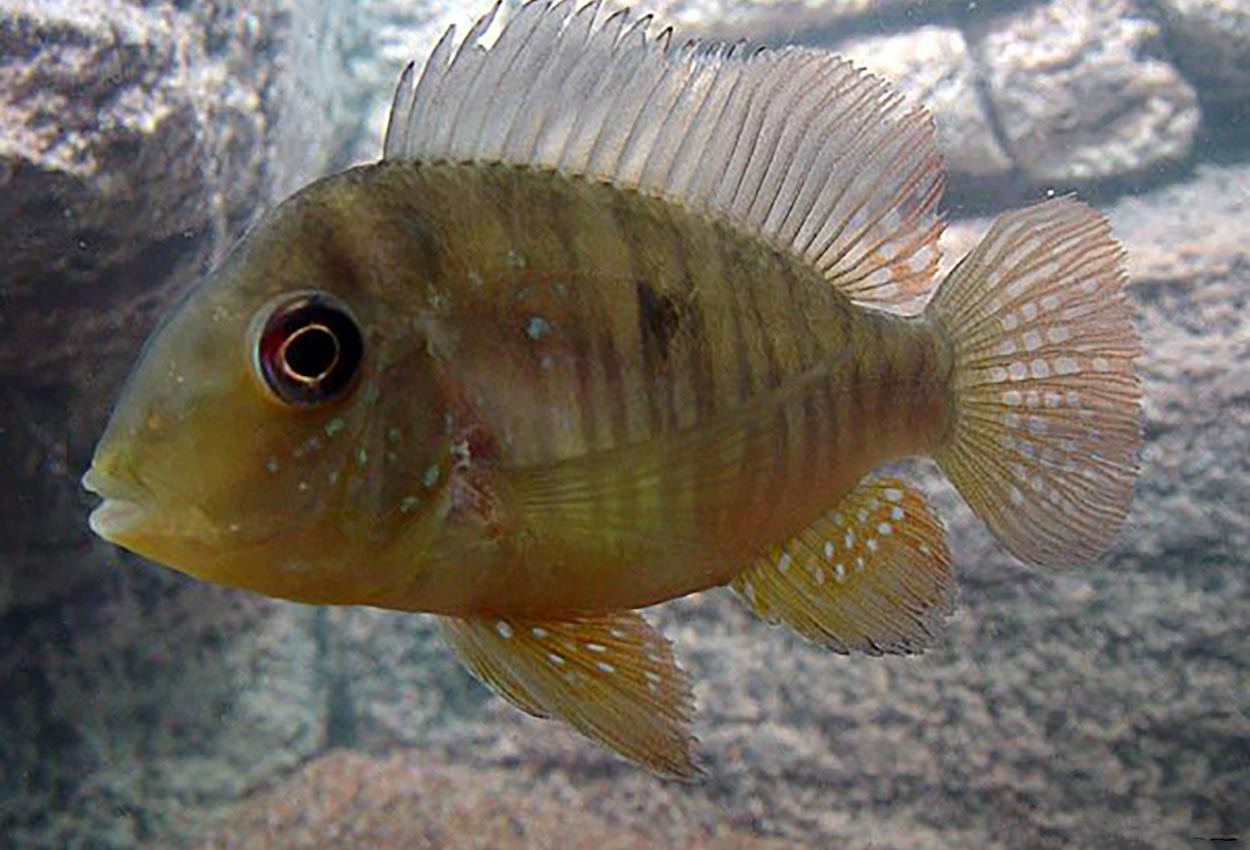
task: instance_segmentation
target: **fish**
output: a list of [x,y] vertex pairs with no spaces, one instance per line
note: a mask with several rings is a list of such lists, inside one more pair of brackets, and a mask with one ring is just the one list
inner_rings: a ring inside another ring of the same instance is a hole
[[1141,442],[1139,356],[1122,250],[1103,215],[1068,196],[1002,214],[977,246],[945,275],[939,272],[944,172],[931,116],[886,82],[827,50],[674,40],[673,31],[628,10],[532,0],[497,23],[498,4],[461,38],[450,27],[421,68],[409,64],[396,87],[381,159],[313,182],[268,212],[155,329],[118,398],[83,483],[103,499],[88,520],[100,537],[201,580],[307,604],[360,606],[433,615],[451,651],[488,687],[528,714],[559,720],[631,762],[667,778],[704,776],[695,735],[693,689],[669,642],[639,611],[693,593],[729,586],[754,613],[836,653],[866,655],[921,653],[939,640],[954,603],[955,573],[942,524],[919,487],[883,467],[905,458],[930,457],[1006,549],[1024,563],[1057,568],[1096,560],[1112,542],[1130,507]]

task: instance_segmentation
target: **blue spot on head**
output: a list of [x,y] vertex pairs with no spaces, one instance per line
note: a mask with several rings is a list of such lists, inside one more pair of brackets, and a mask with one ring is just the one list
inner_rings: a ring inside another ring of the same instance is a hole
[[551,329],[550,323],[546,320],[538,316],[534,316],[528,321],[525,331],[528,337],[533,340],[538,340],[545,336]]

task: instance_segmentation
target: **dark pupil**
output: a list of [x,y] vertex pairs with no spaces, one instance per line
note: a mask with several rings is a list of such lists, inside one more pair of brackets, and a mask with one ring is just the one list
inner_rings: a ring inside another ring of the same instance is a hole
[[338,342],[332,331],[323,325],[310,325],[295,332],[289,339],[284,348],[283,357],[288,371],[295,377],[310,381],[318,380],[330,372],[339,358],[339,347]]
[[298,296],[274,310],[266,322],[257,350],[261,374],[275,396],[285,402],[297,405],[316,405],[340,396],[351,388],[363,354],[363,337],[351,314],[332,296],[320,294]]

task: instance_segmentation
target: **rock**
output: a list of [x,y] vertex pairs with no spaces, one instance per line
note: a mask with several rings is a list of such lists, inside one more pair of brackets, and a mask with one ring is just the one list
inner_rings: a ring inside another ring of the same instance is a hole
[[0,620],[5,635],[19,635],[20,644],[0,655],[0,724],[10,733],[0,736],[0,792],[6,803],[0,818],[0,848],[127,848],[152,835],[184,834],[199,827],[206,809],[238,797],[276,773],[291,770],[323,745],[325,700],[316,662],[316,645],[302,636],[299,617],[270,617],[274,603],[168,578],[132,561],[111,572],[96,564],[106,580],[66,598],[48,616],[45,609],[22,608]]
[[424,746],[447,735],[460,735],[458,720],[473,716],[492,699],[446,649],[432,617],[360,608],[325,611],[318,638],[326,652],[329,709],[338,725],[327,733],[330,743],[382,750],[399,745]]
[[1172,66],[1152,57],[1158,34],[1158,26],[1136,15],[1127,0],[1055,0],[1002,14],[979,16],[970,27],[970,43],[984,79],[986,93],[1008,154],[1035,185],[1070,185],[1108,178],[1143,174],[1152,168],[1186,157],[1201,119],[1194,91]]
[[[337,110],[338,90],[328,77],[339,64],[323,46],[339,8],[331,3],[128,2],[124,0],[0,0],[0,245],[21,247],[0,254],[0,466],[14,498],[0,519],[0,536],[12,559],[0,582],[0,614],[16,593],[30,605],[72,586],[80,551],[88,551],[78,478],[138,348],[168,303],[229,249],[235,238],[269,203],[324,172],[337,140],[316,117]],[[52,553],[62,553],[64,568],[46,569]]]
[[893,82],[912,100],[929,108],[937,123],[939,144],[945,156],[945,164],[953,180],[1002,178],[1012,170],[1013,164],[999,143],[975,87],[976,74],[960,30],[948,27],[926,26],[898,34],[853,40],[835,45],[848,58]]
[[529,767],[474,769],[430,753],[408,752],[385,758],[338,751],[320,759],[277,788],[231,813],[231,824],[196,850],[311,850],[332,844],[338,850],[530,850],[537,847],[567,850],[649,850],[658,846],[683,850],[799,850],[806,845],[762,837],[749,831],[701,824],[687,813],[685,787],[672,785],[647,788],[646,798],[635,800],[632,815],[645,811],[654,817],[632,817],[625,823],[606,801],[620,796],[603,779],[577,782],[565,772],[542,772]]
[[198,835],[233,803],[334,746],[430,746],[458,736],[450,727],[459,716],[473,716],[489,697],[443,649],[430,618],[361,609],[337,610],[294,605],[196,582],[121,555],[111,571],[95,564],[105,581],[61,602],[55,617],[13,614],[0,621],[0,632],[21,634],[22,650],[0,653],[0,727],[21,733],[0,736],[0,763],[14,767],[0,775],[0,795],[7,801],[0,817],[0,848],[131,848],[148,838]]
[[1250,101],[1250,8],[1241,0],[1162,0],[1158,5],[1162,10],[1170,44],[1179,67],[1198,86],[1199,98],[1217,108],[1232,110]]
[[[29,377],[63,362],[74,349],[95,348],[114,330],[105,320],[86,321],[65,312],[98,313],[101,304],[152,296],[118,271],[180,251],[186,240],[214,229],[225,239],[229,218],[247,214],[262,190],[266,118],[260,104],[271,72],[255,66],[254,54],[263,50],[273,22],[256,11],[206,12],[200,18],[164,5],[138,6],[109,1],[87,15],[79,2],[4,2],[0,7],[0,113],[4,118],[0,135],[0,211],[4,244],[23,246],[0,257],[0,280],[5,281],[5,336],[11,339],[20,317],[22,338],[46,344],[0,348],[0,371]],[[71,323],[77,333],[62,333]]]
[[[182,831],[205,799],[235,797],[259,777],[289,768],[323,743],[325,699],[310,700],[299,653],[312,645],[272,637],[298,621],[266,620],[263,606],[137,564],[89,537],[79,477],[137,348],[169,301],[226,249],[281,180],[270,150],[286,152],[311,171],[323,167],[326,147],[293,134],[280,106],[315,103],[322,88],[310,82],[298,46],[275,59],[292,8],[276,3],[0,0],[0,464],[6,497],[0,516],[0,633],[7,638],[0,665],[0,741],[1,847],[130,847],[146,833]],[[265,688],[242,694],[235,681],[242,669],[274,674]],[[225,705],[240,714],[235,737],[218,735]],[[272,702],[279,697],[308,711],[283,714]],[[196,663],[210,645],[218,666]],[[211,753],[188,745],[188,740],[213,741]],[[271,646],[284,646],[289,654],[274,660]]]
[[646,4],[646,9],[666,21],[681,27],[682,32],[697,33],[703,36],[734,39],[745,37],[757,42],[776,39],[791,40],[799,33],[835,32],[851,26],[863,30],[885,18],[901,18],[906,14],[925,11],[925,0],[657,0]]

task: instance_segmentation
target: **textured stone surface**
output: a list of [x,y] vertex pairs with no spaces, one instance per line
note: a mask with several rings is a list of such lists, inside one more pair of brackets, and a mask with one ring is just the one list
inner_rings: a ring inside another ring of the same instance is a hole
[[211,808],[245,793],[273,775],[293,768],[323,745],[325,699],[316,661],[317,647],[301,626],[310,614],[294,611],[271,618],[271,603],[168,579],[129,562],[106,574],[102,563],[95,565],[108,579],[66,600],[50,617],[45,609],[27,609],[2,620],[5,633],[19,637],[0,657],[0,725],[0,760],[7,768],[0,776],[0,848],[126,848],[154,835],[189,834],[200,828]]
[[540,772],[531,767],[477,769],[441,759],[437,753],[412,753],[373,759],[355,753],[333,752],[292,779],[231,814],[231,826],[201,846],[202,850],[319,850],[331,842],[336,850],[531,850],[536,847],[569,850],[649,850],[660,847],[676,850],[799,850],[806,845],[762,837],[743,830],[704,826],[688,816],[680,788],[639,800],[627,811],[612,811],[592,799],[614,794],[603,778],[575,786],[569,774]]
[[1198,87],[1200,98],[1219,107],[1234,108],[1250,103],[1250,5],[1241,0],[1160,0],[1158,5],[1163,11],[1170,43],[1175,53],[1176,62]]
[[[71,306],[84,312],[138,295],[134,281],[113,273],[134,265],[143,255],[215,228],[223,239],[228,217],[251,205],[262,188],[267,119],[261,104],[270,73],[255,62],[274,20],[251,8],[225,14],[206,6],[199,16],[164,5],[141,6],[118,2],[99,3],[86,15],[81,3],[4,1],[0,7],[0,164],[0,220],[5,244],[22,246],[0,256],[0,277],[4,282],[6,336],[11,336],[18,318],[39,323],[22,325],[22,339],[43,339],[47,345],[0,348],[0,371],[28,376],[69,357],[69,348],[97,343],[94,338],[64,337],[65,315],[47,315]],[[90,322],[76,316],[69,319],[77,327]]]
[[905,13],[924,10],[925,0],[658,0],[645,6],[672,23],[718,37],[729,38],[747,37],[753,40],[791,39],[806,32],[834,32],[840,27],[857,26],[885,17],[901,16]]
[[1052,0],[1039,5],[1025,5],[1018,11],[979,17],[969,39],[985,80],[985,89],[1009,155],[1033,182],[1043,184],[1054,181],[1065,185],[1140,173],[1187,156],[1201,117],[1193,90],[1171,65],[1153,57],[1159,34],[1156,25],[1139,15],[1127,0]]
[[[776,43],[801,37],[806,43],[830,45],[900,82],[904,90],[934,108],[954,182],[980,184],[1002,178],[1000,189],[1010,189],[1021,174],[1027,183],[1067,185],[1132,176],[1187,156],[1201,116],[1191,87],[1166,58],[1157,26],[1127,0],[1051,0],[1047,3],[988,2],[958,6],[947,14],[930,3],[906,1],[817,3],[798,0],[663,0],[645,6],[684,37],[737,38]],[[467,25],[481,10],[448,3],[413,4],[395,0],[366,0],[343,27],[350,60],[338,80],[357,114],[368,116],[350,149],[357,160],[377,156],[396,72],[411,58],[422,62],[448,23]]]
[[857,39],[837,46],[850,59],[897,84],[907,96],[929,108],[937,123],[939,144],[945,155],[945,166],[957,176],[980,179],[1002,177],[1012,169],[1013,164],[996,138],[988,115],[975,86],[976,73],[961,32],[951,27],[926,26],[894,35]]

